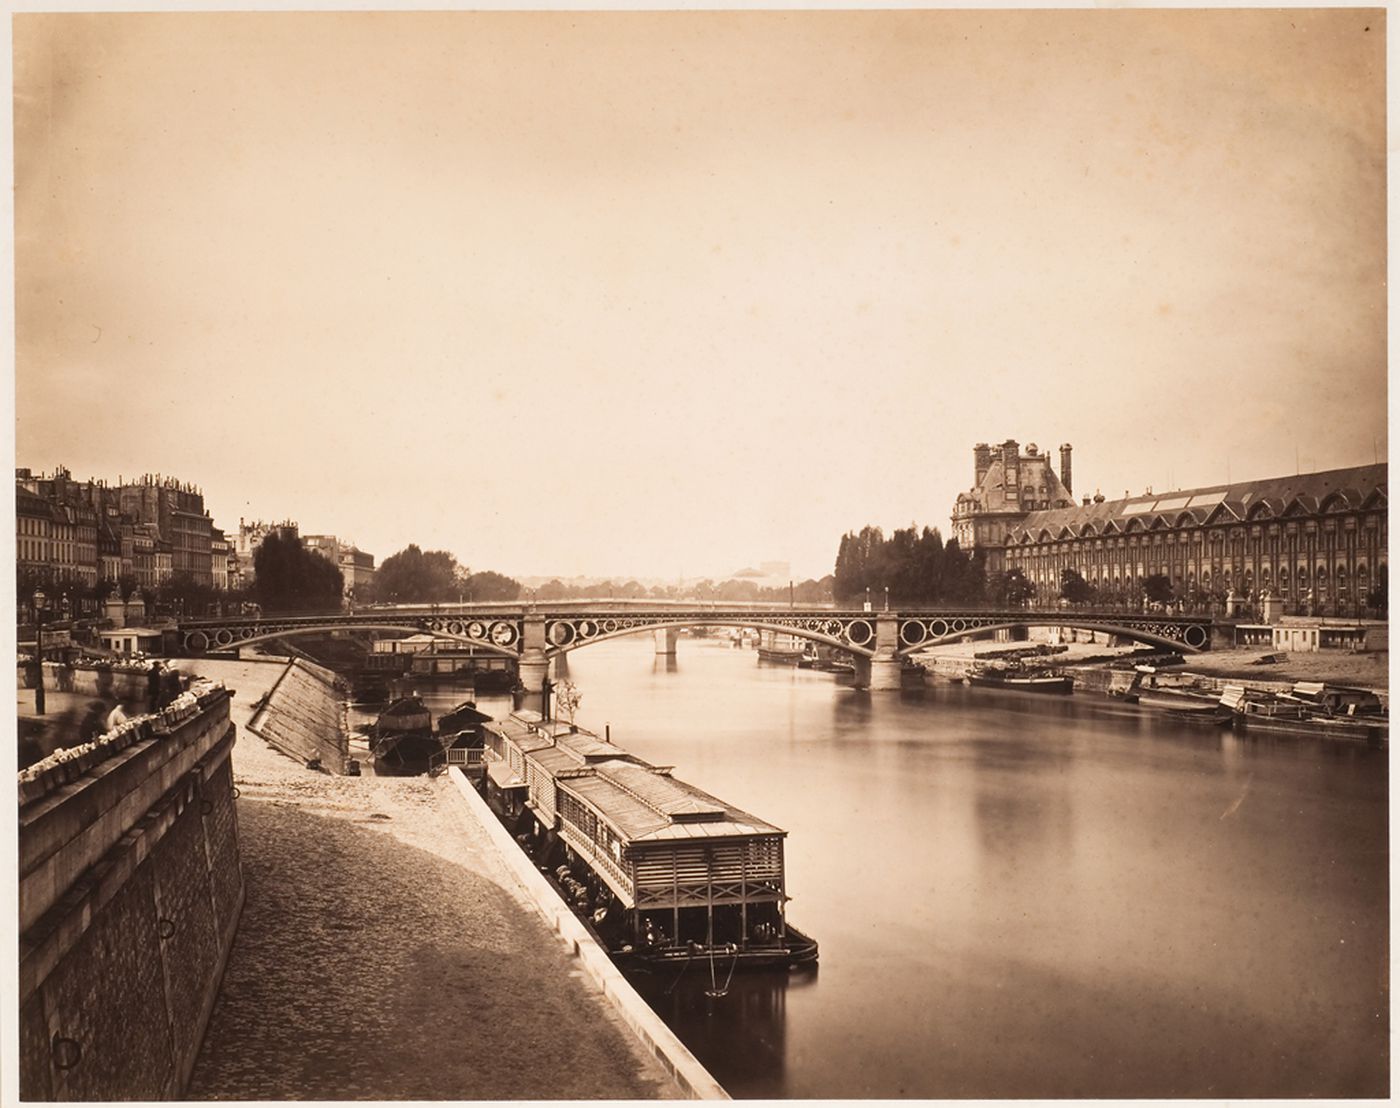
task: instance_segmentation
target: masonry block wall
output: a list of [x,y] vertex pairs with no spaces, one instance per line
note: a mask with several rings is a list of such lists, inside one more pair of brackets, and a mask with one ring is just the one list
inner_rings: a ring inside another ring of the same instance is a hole
[[[47,690],[76,693],[126,701],[145,701],[147,697],[149,674],[145,667],[112,666],[72,666],[46,661],[42,666],[44,685]],[[32,673],[28,666],[19,666],[18,671],[18,683],[21,688],[32,688]]]
[[332,672],[301,659],[294,659],[288,666],[250,723],[250,729],[280,751],[305,763],[319,762],[322,768],[337,774],[345,772],[349,754],[348,732],[345,720],[344,700]]
[[186,1087],[218,989],[243,902],[231,760],[234,732],[226,693],[168,732],[139,741],[20,809],[20,1094],[23,1100],[178,1100]]

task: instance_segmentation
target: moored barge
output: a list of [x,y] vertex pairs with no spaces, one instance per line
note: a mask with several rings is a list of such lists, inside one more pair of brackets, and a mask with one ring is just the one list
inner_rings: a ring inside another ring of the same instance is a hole
[[1312,683],[1297,683],[1291,693],[1270,694],[1248,689],[1241,685],[1227,684],[1220,699],[1221,705],[1232,711],[1236,731],[1356,741],[1375,746],[1388,745],[1388,716],[1382,713],[1379,699],[1365,690],[1326,687]]
[[622,966],[655,967],[704,959],[724,975],[737,968],[798,965],[817,961],[818,943],[787,923],[783,830],[738,809],[673,776],[670,767],[654,766],[613,744],[562,721],[545,721],[533,712],[521,711],[483,726],[485,774],[482,784],[488,803]]
[[1024,668],[1014,664],[1001,666],[976,663],[964,674],[970,686],[997,688],[1037,693],[1068,694],[1073,690],[1073,677],[1058,670]]

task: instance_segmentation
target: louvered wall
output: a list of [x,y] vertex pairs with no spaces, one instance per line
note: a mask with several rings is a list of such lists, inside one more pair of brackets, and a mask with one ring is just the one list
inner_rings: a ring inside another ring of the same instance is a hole
[[630,849],[639,903],[664,904],[727,903],[780,899],[783,885],[783,844],[780,836],[766,836],[742,841],[676,842],[636,845]]

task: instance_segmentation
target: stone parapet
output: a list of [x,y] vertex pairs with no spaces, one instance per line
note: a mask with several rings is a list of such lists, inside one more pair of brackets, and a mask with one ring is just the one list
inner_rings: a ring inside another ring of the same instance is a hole
[[107,755],[20,807],[20,956],[19,960],[20,1094],[23,1100],[146,1100],[179,1098],[186,1085],[212,1008],[243,901],[231,759],[235,730],[229,718],[229,693],[220,689],[201,703],[181,705],[173,721],[146,719],[123,733],[130,741],[108,743]]
[[[44,661],[42,668],[44,688],[51,691],[68,692],[126,701],[146,699],[149,686],[149,665],[135,665],[126,663],[73,665]],[[18,668],[18,685],[22,688],[33,687],[32,668],[21,664]]]

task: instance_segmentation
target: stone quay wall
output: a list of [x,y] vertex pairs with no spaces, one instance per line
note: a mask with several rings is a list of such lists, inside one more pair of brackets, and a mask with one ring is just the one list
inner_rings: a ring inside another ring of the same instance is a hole
[[236,730],[229,717],[230,692],[216,685],[157,716],[145,717],[75,756],[63,751],[21,775],[19,820],[20,944],[18,1003],[20,1099],[29,1101],[177,1099],[183,1094],[202,1041],[241,912],[244,888],[240,864],[231,757]]
[[273,747],[307,765],[316,765],[335,774],[345,774],[349,757],[349,741],[343,692],[333,672],[299,658],[292,660],[252,717],[248,727]]
[[[52,662],[43,662],[42,669],[45,689],[126,701],[145,701],[148,695],[149,665],[132,666],[119,663],[112,665],[68,665]],[[33,686],[31,668],[21,665],[18,669],[18,688],[28,688]]]

